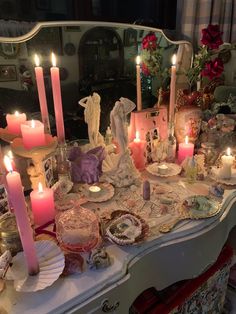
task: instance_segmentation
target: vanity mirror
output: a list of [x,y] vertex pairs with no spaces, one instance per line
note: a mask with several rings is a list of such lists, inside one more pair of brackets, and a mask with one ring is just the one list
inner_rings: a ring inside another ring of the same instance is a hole
[[[83,121],[83,108],[77,104],[79,100],[95,91],[101,95],[101,132],[105,131],[109,122],[109,113],[117,100],[122,96],[136,102],[136,70],[135,59],[138,54],[142,53],[141,49],[144,44],[144,39],[150,32],[154,32],[161,59],[161,64],[158,75],[148,75],[142,74],[142,87],[143,107],[152,107],[157,101],[158,88],[164,84],[160,80],[159,73],[167,73],[166,88],[168,84],[168,75],[171,64],[172,54],[177,53],[177,66],[180,71],[190,66],[192,57],[192,47],[190,43],[185,41],[174,42],[168,39],[161,30],[143,26],[102,22],[81,22],[71,21],[69,22],[47,22],[38,24],[26,35],[15,38],[0,38],[0,66],[2,70],[0,74],[0,109],[3,114],[11,111],[18,110],[25,112],[31,112],[33,117],[40,111],[34,71],[34,56],[36,52],[40,56],[41,66],[43,67],[49,113],[54,117],[50,78],[51,54],[52,50],[57,55],[57,64],[60,68],[62,96],[65,126],[67,139],[87,138],[87,128]],[[182,88],[186,84],[184,75],[179,75],[177,79],[177,85]],[[5,127],[5,118],[2,114],[1,127]],[[51,125],[53,132],[53,121]]]

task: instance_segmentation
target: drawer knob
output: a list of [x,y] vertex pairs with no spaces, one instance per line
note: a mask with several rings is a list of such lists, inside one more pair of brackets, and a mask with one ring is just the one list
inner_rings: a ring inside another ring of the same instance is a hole
[[120,304],[119,301],[117,301],[113,304],[109,304],[109,303],[108,299],[106,299],[102,302],[101,306],[102,312],[107,313],[113,312],[114,311],[118,308]]

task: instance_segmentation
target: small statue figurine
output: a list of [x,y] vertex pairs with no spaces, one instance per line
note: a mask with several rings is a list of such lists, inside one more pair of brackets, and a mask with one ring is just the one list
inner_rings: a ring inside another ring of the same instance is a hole
[[115,138],[116,138],[120,148],[121,152],[121,154],[124,154],[127,148],[128,142],[128,137],[126,129],[126,118],[129,113],[135,108],[135,104],[127,98],[121,97],[118,102],[117,100],[115,104],[115,105],[110,114],[111,126],[112,133]]
[[[118,159],[116,154],[111,155],[106,158],[109,159],[109,164],[113,163],[113,167],[110,167],[110,170],[103,173],[103,179],[117,187],[129,186],[136,183],[136,181],[139,177],[139,173],[135,167],[128,148],[128,136],[126,126],[126,116],[135,108],[135,104],[133,102],[126,98],[121,97],[116,103],[110,115],[112,135],[116,138],[119,146],[120,152]],[[108,164],[106,160],[105,159],[105,164]],[[112,157],[112,160],[109,158]]]
[[99,94],[95,93],[92,94],[94,95],[83,98],[79,101],[80,105],[85,108],[84,113],[85,122],[87,123],[88,127],[88,131],[89,141],[92,149],[93,148],[99,146],[104,145],[104,139],[102,135],[101,135],[99,131],[100,123],[100,115],[101,111],[100,102],[100,98]]

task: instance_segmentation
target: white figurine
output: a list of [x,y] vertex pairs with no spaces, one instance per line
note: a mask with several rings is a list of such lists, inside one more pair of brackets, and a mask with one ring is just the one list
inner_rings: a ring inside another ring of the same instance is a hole
[[85,108],[84,113],[85,122],[87,123],[88,127],[88,131],[89,141],[91,145],[91,148],[98,147],[96,146],[104,145],[104,141],[103,136],[99,133],[100,119],[101,108],[100,105],[100,98],[99,94],[95,93],[92,94],[94,95],[83,98],[79,101],[79,104]]
[[114,137],[116,138],[120,148],[121,152],[121,154],[124,154],[127,148],[128,142],[128,137],[126,129],[126,118],[129,113],[135,108],[135,104],[127,98],[121,97],[118,102],[117,100],[113,109],[110,114],[111,125],[111,129]]

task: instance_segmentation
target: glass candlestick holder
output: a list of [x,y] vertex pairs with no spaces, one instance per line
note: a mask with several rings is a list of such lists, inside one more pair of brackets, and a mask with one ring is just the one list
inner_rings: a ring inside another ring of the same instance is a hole
[[69,160],[68,159],[68,147],[66,143],[64,144],[59,144],[56,153],[56,162],[57,166],[56,168],[57,172],[58,180],[61,178],[71,178],[70,174],[71,168],[71,164]]
[[169,162],[174,162],[176,157],[176,139],[174,133],[174,123],[170,124],[168,130],[167,147],[167,155],[166,160]]

